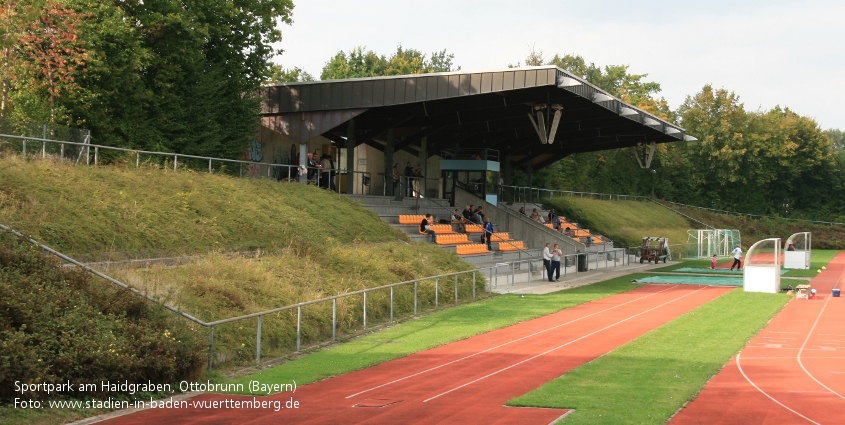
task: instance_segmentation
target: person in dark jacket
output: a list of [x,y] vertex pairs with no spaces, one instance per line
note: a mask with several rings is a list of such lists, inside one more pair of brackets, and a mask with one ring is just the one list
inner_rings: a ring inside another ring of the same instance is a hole
[[431,213],[425,215],[425,218],[421,221],[420,226],[420,232],[426,233],[431,235],[431,242],[436,244],[436,232],[430,228],[433,219]]

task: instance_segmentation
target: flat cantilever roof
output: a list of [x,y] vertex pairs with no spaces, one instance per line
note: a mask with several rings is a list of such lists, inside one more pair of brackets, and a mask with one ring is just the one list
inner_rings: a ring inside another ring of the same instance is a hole
[[[554,65],[483,71],[464,71],[290,83],[268,86],[262,90],[262,124],[303,143],[319,135],[342,144],[348,133],[349,120],[354,118],[355,141],[383,149],[385,131],[393,128],[397,147],[419,155],[419,142],[426,137],[429,156],[457,146],[463,149],[495,149],[512,158],[517,166],[530,162],[536,168],[541,168],[573,153],[629,147],[652,142],[661,143],[696,139],[687,135],[684,129],[622,101],[610,94]],[[547,128],[552,125],[553,105],[562,108],[554,143],[543,144],[529,114],[536,119],[536,108],[542,108]]]

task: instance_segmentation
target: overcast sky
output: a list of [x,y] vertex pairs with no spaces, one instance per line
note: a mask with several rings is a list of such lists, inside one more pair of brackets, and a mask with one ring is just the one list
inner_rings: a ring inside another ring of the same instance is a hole
[[318,78],[325,63],[335,54],[361,45],[382,55],[390,55],[399,44],[428,53],[445,49],[454,55],[454,64],[466,71],[501,69],[523,61],[532,46],[549,58],[556,54],[576,54],[598,65],[627,64],[631,73],[648,75],[647,80],[658,82],[672,110],[707,84],[735,92],[748,110],[767,110],[779,104],[816,120],[822,129],[835,128],[845,130],[845,107],[838,104],[845,96],[845,1],[793,0],[628,1],[476,0],[365,0],[294,0],[293,25],[282,27],[284,53],[276,60],[286,68],[298,66]]

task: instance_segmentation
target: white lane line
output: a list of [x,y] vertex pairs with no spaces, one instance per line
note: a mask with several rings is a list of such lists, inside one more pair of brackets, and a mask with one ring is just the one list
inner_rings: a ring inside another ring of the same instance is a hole
[[659,308],[705,289],[710,288],[714,288],[717,286],[708,286],[689,293],[629,317],[600,329],[541,353],[481,377],[436,395],[427,399],[423,400],[424,403],[455,391],[517,366],[528,362],[544,355],[591,336],[622,323]]
[[554,326],[501,344],[442,364],[410,375],[405,376],[383,384],[367,389],[345,397],[347,399],[406,380],[444,367],[505,346],[555,329],[611,310],[646,298],[669,290],[680,286],[677,285],[649,294],[643,296],[618,305],[563,323]]
[[756,389],[765,396],[777,404],[809,422],[818,425],[822,425],[814,421],[782,403],[767,393],[754,383],[746,374],[742,368],[740,360],[741,352],[736,356],[736,363],[739,370],[743,377]]
[[[837,392],[824,384],[820,381],[811,373],[807,369],[804,365],[801,356],[820,320],[829,302],[832,297],[826,297],[824,304],[806,337],[797,355],[797,359],[800,366],[810,378],[824,388],[840,398],[845,400],[845,396]],[[836,349],[832,347],[819,347],[823,350],[828,351],[835,351]],[[845,270],[844,268],[836,282],[840,282],[845,274]],[[832,350],[828,350],[828,348],[832,348]]]

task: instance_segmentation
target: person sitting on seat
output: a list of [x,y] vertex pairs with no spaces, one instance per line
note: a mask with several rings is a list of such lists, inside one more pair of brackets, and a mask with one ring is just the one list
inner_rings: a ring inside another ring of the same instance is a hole
[[524,206],[519,209],[519,213],[521,213],[523,215],[527,215],[525,209],[525,207]]
[[436,244],[436,232],[430,228],[433,221],[432,215],[428,212],[423,219],[420,224],[420,232],[425,233],[431,235],[431,242]]
[[535,221],[542,224],[543,223],[542,216],[541,216],[536,208],[534,208],[532,213],[530,217]]

